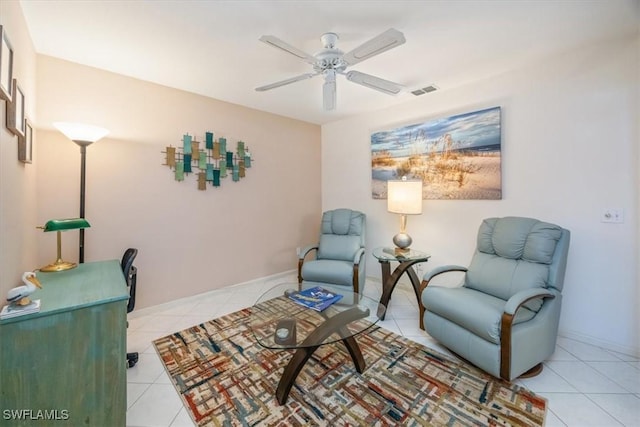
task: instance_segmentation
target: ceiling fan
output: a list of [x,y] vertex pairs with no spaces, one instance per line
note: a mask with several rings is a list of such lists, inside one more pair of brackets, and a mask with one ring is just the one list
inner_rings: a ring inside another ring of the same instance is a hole
[[342,74],[350,81],[381,92],[392,95],[398,94],[402,87],[401,85],[375,76],[356,71],[345,72],[346,68],[405,43],[405,39],[403,33],[392,28],[375,37],[349,52],[345,53],[336,47],[338,35],[331,32],[323,34],[320,39],[324,48],[314,55],[310,55],[271,35],[263,35],[259,40],[269,45],[282,50],[312,65],[313,72],[303,74],[270,84],[256,88],[255,91],[265,91],[317,76],[322,75],[325,81],[323,87],[323,104],[325,110],[333,110],[336,105],[336,74]]

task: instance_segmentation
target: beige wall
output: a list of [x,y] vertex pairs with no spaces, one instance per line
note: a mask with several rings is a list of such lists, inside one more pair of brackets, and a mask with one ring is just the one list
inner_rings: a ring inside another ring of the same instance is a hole
[[[4,299],[9,288],[20,285],[22,272],[36,268],[37,236],[37,212],[35,194],[36,166],[19,162],[17,137],[6,129],[6,102],[0,99],[0,299]],[[14,52],[13,74],[25,95],[25,104],[26,116],[32,121],[36,120],[35,112],[36,92],[35,70],[36,66],[36,56],[18,1],[4,0],[0,2],[0,24],[7,33]],[[37,163],[37,153],[33,160]]]
[[[638,259],[638,87],[639,83],[638,37],[585,47],[509,73],[462,87],[428,94],[399,106],[325,125],[322,130],[323,188],[323,209],[347,204],[368,213],[368,254],[376,246],[389,245],[399,226],[398,216],[386,212],[386,201],[371,199],[370,134],[375,131],[495,106],[502,106],[502,200],[425,200],[423,215],[408,218],[408,231],[414,239],[413,247],[431,252],[432,257],[422,271],[444,264],[468,265],[475,246],[475,236],[481,220],[486,217],[511,215],[530,216],[562,225],[572,232],[560,328],[563,335],[626,352],[640,354]],[[611,207],[624,208],[625,220],[623,224],[607,224],[600,221],[603,209]],[[380,277],[379,264],[369,254],[367,274]]]
[[[112,133],[87,148],[87,177],[86,216],[92,227],[85,232],[85,261],[119,258],[127,247],[138,247],[139,285],[137,307],[144,307],[293,269],[296,265],[296,247],[316,241],[320,217],[320,127],[84,66],[44,56],[38,56],[38,173],[37,190],[39,223],[54,218],[78,216],[80,155],[78,147],[50,126],[53,121],[76,121],[107,127]],[[168,144],[179,145],[183,133],[202,134],[206,131],[225,137],[232,148],[240,138],[250,147],[254,161],[245,178],[236,183],[224,178],[221,187],[198,192],[194,175],[190,175],[182,182],[176,182],[161,153]],[[43,264],[51,262],[55,249],[55,236],[48,233],[39,237],[38,261]],[[66,232],[63,237],[63,254],[72,260],[77,260],[77,232]]]
[[[0,295],[18,284],[22,272],[52,261],[56,237],[36,231],[34,227],[51,218],[77,216],[79,149],[50,126],[54,120],[68,120],[98,124],[111,129],[110,136],[88,148],[87,215],[94,227],[87,231],[87,261],[119,257],[128,245],[140,248],[140,307],[295,268],[295,247],[314,240],[321,210],[341,206],[359,208],[368,214],[368,248],[388,244],[398,225],[397,217],[386,212],[384,202],[370,199],[370,132],[381,128],[498,105],[503,106],[503,201],[425,201],[425,214],[408,219],[415,246],[433,252],[428,268],[445,263],[467,263],[474,247],[472,237],[481,218],[493,215],[532,215],[564,225],[573,232],[561,327],[564,334],[619,350],[638,352],[639,267],[638,176],[639,161],[638,39],[587,48],[502,76],[453,90],[443,90],[393,108],[325,125],[322,129],[322,171],[320,166],[320,131],[318,127],[35,54],[18,1],[1,0],[0,23],[7,30],[15,51],[14,72],[25,92],[27,115],[38,127],[33,165],[18,163],[16,138],[4,127],[5,101],[0,104]],[[241,183],[226,182],[220,190],[195,191],[192,177],[176,184],[162,163],[161,151],[166,144],[178,145],[181,133],[209,130],[246,140],[254,153],[255,166]],[[599,218],[603,207],[625,208],[624,225],[601,224]],[[77,258],[77,231],[64,235],[65,258]],[[367,275],[379,276],[379,264],[369,256]],[[322,172],[322,205],[319,191]]]

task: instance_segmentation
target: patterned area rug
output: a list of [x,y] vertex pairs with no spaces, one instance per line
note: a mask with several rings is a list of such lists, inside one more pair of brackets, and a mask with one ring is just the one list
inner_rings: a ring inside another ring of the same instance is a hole
[[156,340],[154,344],[183,402],[198,426],[397,426],[540,426],[544,424],[547,400],[519,386],[498,380],[476,369],[375,325],[357,338],[367,366],[363,374],[356,373],[350,356],[341,342],[319,347],[300,373],[285,405],[280,406],[275,398],[276,386],[294,350],[268,350],[257,344],[247,324],[251,310],[247,308]]

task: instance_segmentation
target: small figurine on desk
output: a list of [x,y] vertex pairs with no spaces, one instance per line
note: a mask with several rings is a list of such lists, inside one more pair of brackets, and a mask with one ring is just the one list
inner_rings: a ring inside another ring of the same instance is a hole
[[42,289],[42,287],[34,272],[25,272],[22,277],[24,285],[13,288],[8,291],[7,302],[20,306],[27,306],[32,302],[29,296],[38,288]]
[[28,297],[38,288],[42,289],[42,287],[34,272],[25,272],[22,277],[23,286],[19,286],[9,290],[7,298],[8,305],[5,305],[0,312],[0,320],[7,319],[28,314],[35,313],[40,311],[40,298],[33,301]]

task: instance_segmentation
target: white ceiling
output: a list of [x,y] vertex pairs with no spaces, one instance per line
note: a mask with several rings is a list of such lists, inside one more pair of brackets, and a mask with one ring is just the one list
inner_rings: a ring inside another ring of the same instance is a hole
[[[638,32],[640,0],[537,0],[360,1],[188,0],[113,0],[97,1],[20,0],[36,52],[226,101],[318,124],[412,100],[411,90],[433,84],[444,90],[520,67],[530,62],[583,45]],[[341,37],[336,46],[346,52],[390,28],[403,32],[407,41],[403,45],[348,68],[403,84],[407,90],[395,97],[372,90],[338,77],[337,109],[328,113],[322,110],[322,77],[317,77],[265,92],[255,92],[256,87],[311,71],[310,65],[259,41],[260,35],[273,35],[306,52],[314,54],[321,48],[320,37],[324,32],[335,32]]]

